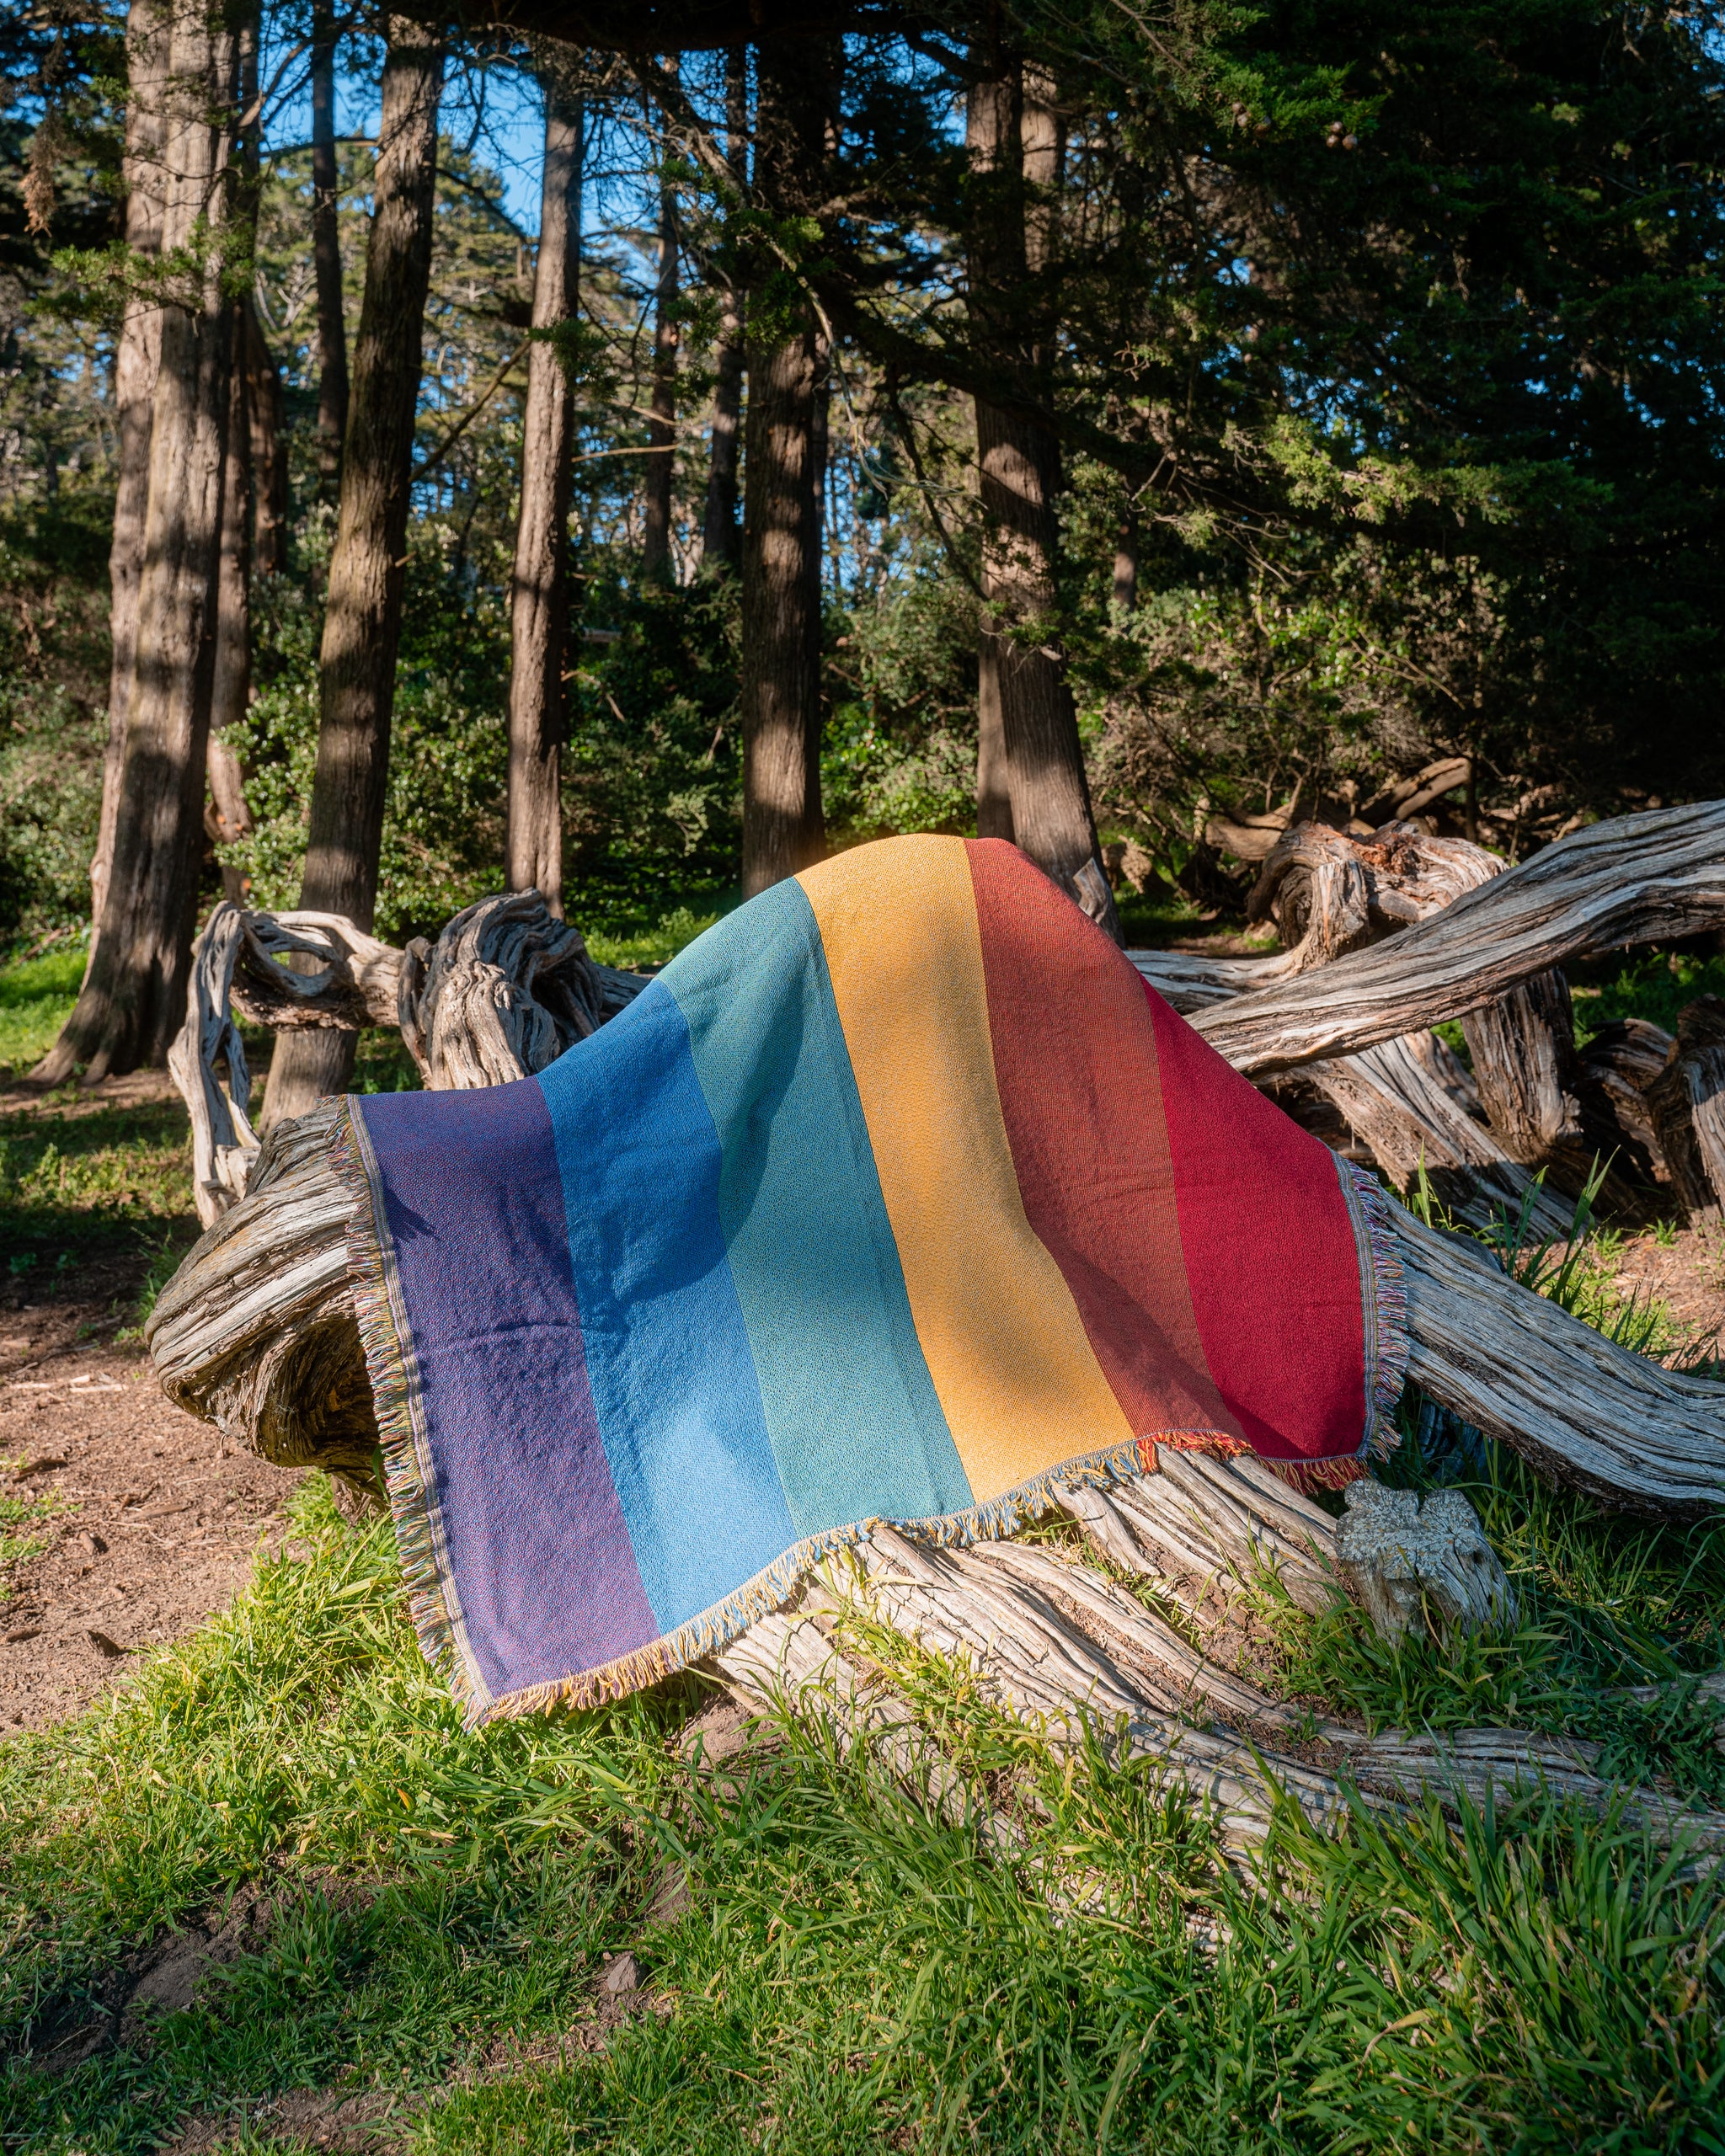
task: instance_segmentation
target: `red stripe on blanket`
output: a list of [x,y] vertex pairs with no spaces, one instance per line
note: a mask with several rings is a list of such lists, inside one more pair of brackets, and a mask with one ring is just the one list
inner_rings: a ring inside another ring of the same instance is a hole
[[966,841],[980,928],[996,1086],[1026,1216],[1067,1283],[1096,1358],[1137,1435],[1200,1430],[1242,1438],[1207,1364],[1187,1275],[1156,1048],[1137,974],[1115,947],[1012,845],[991,840]]
[[1316,1460],[1354,1454],[1362,1441],[1365,1415],[1360,1253],[1332,1153],[1260,1094],[1146,984],[1156,1038],[1186,1266],[1207,1364],[1254,1449],[1267,1458]]

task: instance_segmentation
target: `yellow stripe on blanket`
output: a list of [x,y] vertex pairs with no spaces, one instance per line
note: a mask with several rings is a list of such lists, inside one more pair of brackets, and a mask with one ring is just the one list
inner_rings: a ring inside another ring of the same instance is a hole
[[[1124,1444],[1135,1436],[1096,1358],[1070,1289],[1026,1217],[996,1086],[980,935],[969,860],[962,839],[931,836],[852,851],[799,877],[817,920],[921,1346],[976,1502],[982,1503],[1081,1453]],[[915,939],[899,940],[904,923],[915,923]]]

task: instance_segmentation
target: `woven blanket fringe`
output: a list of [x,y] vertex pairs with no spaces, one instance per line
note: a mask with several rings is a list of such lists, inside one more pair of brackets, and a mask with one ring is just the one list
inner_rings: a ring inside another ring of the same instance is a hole
[[[722,1650],[756,1620],[782,1605],[822,1559],[867,1540],[875,1527],[884,1525],[933,1548],[1007,1538],[1049,1512],[1060,1489],[1081,1485],[1101,1486],[1154,1470],[1157,1444],[1226,1457],[1252,1449],[1220,1431],[1182,1430],[1134,1439],[1079,1457],[1034,1476],[995,1499],[951,1514],[920,1519],[862,1520],[805,1538],[724,1599],[659,1640],[590,1671],[502,1695],[481,1709],[463,1701],[467,1722],[525,1716],[559,1706],[577,1710],[593,1709],[685,1669]],[[1310,1476],[1315,1486],[1341,1487],[1366,1472],[1356,1459],[1323,1462],[1269,1464],[1280,1472]]]
[[331,1159],[353,1203],[348,1232],[348,1258],[356,1318],[374,1400],[387,1490],[413,1625],[425,1660],[449,1689],[470,1726],[483,1718],[489,1698],[462,1647],[456,1619],[446,1592],[446,1569],[440,1564],[435,1496],[426,1480],[414,1423],[413,1390],[407,1347],[391,1296],[384,1231],[366,1145],[349,1099],[344,1098],[331,1145]]

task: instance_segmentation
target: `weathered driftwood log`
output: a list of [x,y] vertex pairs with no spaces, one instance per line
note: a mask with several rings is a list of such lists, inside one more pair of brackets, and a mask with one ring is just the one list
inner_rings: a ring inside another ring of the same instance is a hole
[[[1542,1236],[1566,1233],[1571,1211],[1535,1186],[1535,1171],[1549,1166],[1572,1195],[1580,1189],[1590,1164],[1575,1096],[1576,1064],[1566,984],[1554,973],[1499,996],[1466,1020],[1472,1073],[1429,1029],[1305,1066],[1296,1080],[1263,1081],[1295,1115],[1327,1139],[1331,1130],[1309,1111],[1313,1095],[1337,1115],[1400,1189],[1422,1168],[1455,1217],[1482,1225],[1494,1212],[1530,1205],[1530,1225]],[[1202,972],[1180,954],[1132,953],[1141,974],[1183,1011],[1310,971],[1414,925],[1499,875],[1502,862],[1467,841],[1432,838],[1419,826],[1392,824],[1370,838],[1302,824],[1286,831],[1266,862],[1247,909],[1251,918],[1273,918],[1289,950],[1271,974],[1261,962],[1214,961]],[[1607,1196],[1619,1210],[1636,1203],[1634,1187],[1619,1178]],[[1618,1134],[1609,1123],[1601,1134],[1603,1153],[1610,1155]]]
[[1664,1067],[1645,1088],[1645,1102],[1676,1195],[1693,1221],[1716,1218],[1725,1203],[1725,1001],[1708,994],[1689,1005],[1679,1015],[1676,1036]]
[[277,1031],[313,1026],[397,1024],[402,953],[365,934],[342,916],[307,912],[275,915],[244,910],[225,901],[215,910],[195,948],[186,1022],[169,1052],[169,1070],[186,1101],[192,1125],[195,1198],[200,1220],[206,1227],[243,1193],[259,1139],[248,1119],[252,1076],[232,1011]]
[[1725,922],[1725,802],[1627,816],[1578,831],[1397,935],[1308,973],[1290,975],[1196,1013],[1192,1022],[1236,1068],[1253,1075],[1349,1052],[1455,1018],[1572,958],[1650,941],[1688,935]]
[[1510,1156],[1492,1129],[1467,1114],[1454,1087],[1439,1081],[1435,1058],[1411,1036],[1402,1036],[1358,1052],[1313,1064],[1302,1074],[1333,1104],[1398,1189],[1404,1190],[1423,1169],[1439,1200],[1456,1218],[1482,1227],[1494,1212],[1515,1214],[1525,1202],[1529,1206],[1530,1230],[1538,1236],[1560,1238],[1569,1232],[1574,1210],[1536,1186],[1529,1166]]
[[[894,1688],[894,1661],[881,1627],[965,1668],[991,1702],[1033,1729],[1057,1750],[1094,1740],[1119,1757],[1153,1760],[1162,1778],[1211,1814],[1231,1844],[1262,1841],[1279,1805],[1294,1804],[1320,1830],[1333,1831],[1355,1803],[1391,1811],[1429,1791],[1450,1806],[1541,1793],[1565,1796],[1601,1815],[1616,1806],[1661,1843],[1725,1850],[1725,1816],[1688,1810],[1653,1791],[1626,1791],[1595,1775],[1599,1747],[1513,1730],[1465,1731],[1441,1739],[1392,1732],[1374,1738],[1347,1722],[1314,1718],[1211,1661],[1102,1573],[1061,1552],[1008,1541],[965,1550],[929,1550],[882,1528],[851,1559],[829,1564],[793,1609],[756,1625],[717,1658],[720,1672],[749,1698],[833,1724],[846,1743],[887,1744],[889,1762],[929,1807],[952,1819],[968,1809],[985,1818],[997,1849],[1012,1861],[1024,1840],[979,1791],[965,1791]],[[1295,1737],[1302,1743],[1299,1758],[1278,1748]]]
[[169,1054],[169,1070],[186,1101],[192,1123],[195,1201],[206,1229],[243,1195],[259,1141],[248,1119],[252,1078],[232,1011],[278,1031],[311,1027],[398,1027],[428,1089],[461,1089],[505,1082],[539,1070],[627,1004],[646,985],[645,977],[595,964],[578,931],[553,916],[537,892],[487,898],[452,917],[434,946],[417,938],[404,953],[366,935],[343,916],[311,913],[274,915],[222,904],[213,913],[195,947],[187,1020]]
[[[1573,1198],[1582,1191],[1596,1160],[1605,1163],[1602,1205],[1620,1216],[1645,1209],[1645,1198],[1632,1171],[1639,1161],[1605,1096],[1583,1088],[1567,979],[1556,969],[1509,990],[1462,1018],[1471,1064],[1466,1099],[1453,1082],[1444,1085],[1467,1121],[1448,1119],[1409,1066],[1408,1057],[1429,1067],[1440,1056],[1459,1074],[1462,1066],[1428,1029],[1309,1068],[1312,1079],[1402,1188],[1418,1162],[1445,1172],[1445,1196],[1460,1216],[1477,1222],[1506,1197],[1517,1205],[1538,1170]],[[1247,909],[1252,918],[1274,917],[1296,972],[1304,973],[1427,919],[1503,873],[1501,861],[1461,838],[1432,838],[1419,826],[1397,823],[1367,838],[1311,825],[1291,828],[1267,862]],[[1561,1234],[1567,1222],[1541,1193],[1532,1200],[1538,1233]]]
[[1290,971],[1306,973],[1429,917],[1501,871],[1498,859],[1466,841],[1431,836],[1419,825],[1392,821],[1367,837],[1308,823],[1291,826],[1271,852],[1247,900],[1247,921],[1273,921],[1284,945],[1298,963]]
[[1669,1171],[1647,1093],[1668,1063],[1674,1044],[1673,1037],[1649,1021],[1632,1018],[1610,1022],[1594,1036],[1579,1058],[1579,1081],[1585,1113],[1590,1099],[1597,1102],[1594,1118],[1601,1124],[1614,1125],[1634,1171],[1645,1180],[1669,1178]]
[[1426,1393],[1472,1426],[1511,1446],[1551,1481],[1585,1492],[1609,1505],[1657,1518],[1700,1518],[1725,1502],[1725,1386],[1665,1367],[1620,1347],[1580,1320],[1506,1279],[1489,1252],[1469,1239],[1434,1231],[1410,1215],[1398,1221],[1411,1340],[1409,1375]]
[[1513,1588],[1469,1502],[1455,1490],[1432,1492],[1422,1502],[1416,1493],[1366,1480],[1348,1487],[1346,1513],[1337,1530],[1338,1570],[1383,1636],[1398,1638],[1421,1626],[1423,1608],[1431,1607],[1446,1630],[1471,1632],[1513,1626],[1517,1612]]
[[374,1489],[377,1428],[355,1313],[347,1263],[346,1232],[350,1202],[329,1161],[334,1105],[277,1127],[264,1143],[245,1198],[210,1227],[161,1293],[145,1331],[157,1374],[170,1398],[264,1458],[284,1465],[318,1465]]
[[428,1089],[471,1089],[508,1081],[542,1070],[624,1006],[646,984],[645,978],[600,967],[592,960],[577,929],[552,915],[537,892],[489,897],[453,917],[433,946],[416,938],[404,955],[401,1031]]

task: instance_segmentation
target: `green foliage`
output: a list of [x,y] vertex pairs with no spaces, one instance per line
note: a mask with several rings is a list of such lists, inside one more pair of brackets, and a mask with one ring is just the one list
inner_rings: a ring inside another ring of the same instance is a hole
[[0,521],[0,950],[19,940],[82,928],[89,914],[88,870],[99,813],[101,758],[106,738],[105,531],[112,500],[100,483],[67,481],[56,502],[16,511]]
[[1680,1009],[1702,995],[1725,995],[1725,959],[1701,957],[1691,951],[1645,951],[1611,967],[1598,963],[1576,969],[1580,976],[1572,985],[1578,1043],[1583,1046],[1606,1025],[1626,1017],[1641,1017],[1673,1032]]
[[839,844],[904,832],[974,829],[976,752],[976,604],[968,589],[951,574],[940,549],[926,537],[886,534],[873,592],[859,592],[849,608],[829,611],[825,688],[829,712],[823,740],[822,788],[830,833]]
[[[507,643],[494,605],[481,605],[457,620],[435,590],[443,533],[435,526],[416,528],[409,545],[432,555],[416,579],[398,675],[377,918],[377,933],[393,941],[437,931],[452,913],[498,887],[507,743],[502,707]],[[270,909],[297,904],[320,718],[313,639],[319,625],[302,586],[275,592],[259,638],[259,692],[237,736],[255,825],[250,835],[222,850],[222,858],[248,876],[255,903]]]
[[569,739],[565,751],[566,904],[571,917],[627,931],[659,919],[687,894],[734,890],[740,839],[741,746],[735,667],[740,617],[739,590],[731,579],[708,579],[681,590],[630,585],[615,552],[597,547],[583,556],[580,657],[571,670]]

